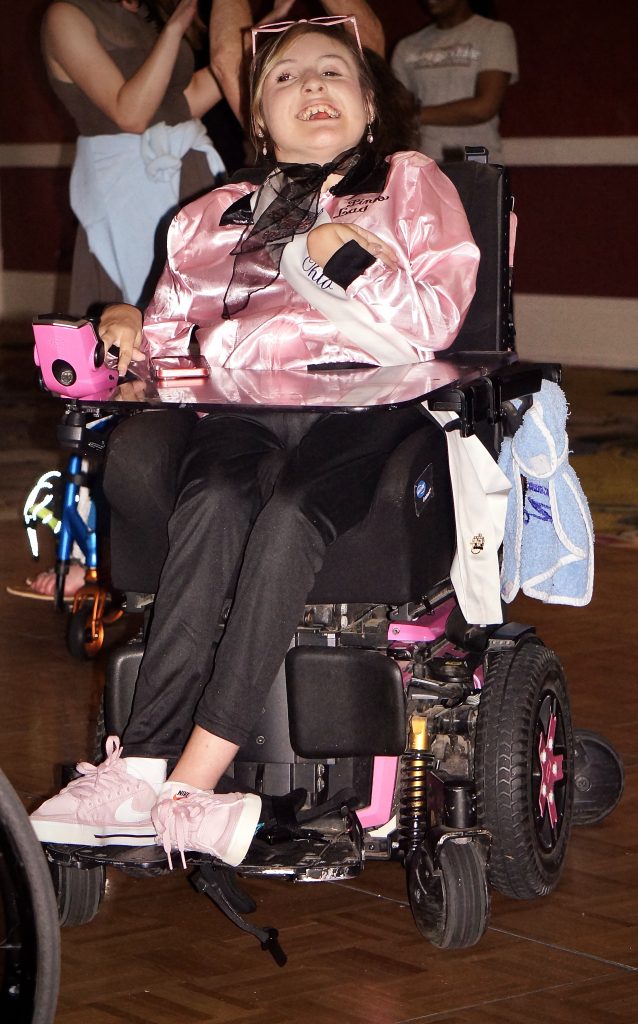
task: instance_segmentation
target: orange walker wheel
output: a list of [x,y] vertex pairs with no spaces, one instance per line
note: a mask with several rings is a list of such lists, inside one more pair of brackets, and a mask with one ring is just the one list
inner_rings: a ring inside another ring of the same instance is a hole
[[67,628],[67,646],[72,656],[80,660],[88,660],[97,656],[104,642],[105,627],[117,621],[123,614],[122,608],[110,607],[111,596],[109,591],[97,583],[97,570],[87,570],[85,585],[78,590],[74,598]]

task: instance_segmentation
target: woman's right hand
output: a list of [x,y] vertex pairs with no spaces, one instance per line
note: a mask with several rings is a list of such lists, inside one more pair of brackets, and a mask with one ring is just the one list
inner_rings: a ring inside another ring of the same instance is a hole
[[131,361],[137,361],[145,358],[145,354],[142,348],[142,314],[138,308],[124,303],[118,303],[106,307],[102,314],[98,327],[99,336],[103,341],[107,350],[112,346],[116,346],[119,350],[117,369],[120,376],[125,374]]
[[374,233],[354,223],[337,224],[331,222],[314,227],[309,231],[307,244],[309,256],[323,268],[336,251],[350,241],[355,241],[375,258],[379,260],[390,270],[396,270],[399,264],[398,256],[393,248],[381,238]]

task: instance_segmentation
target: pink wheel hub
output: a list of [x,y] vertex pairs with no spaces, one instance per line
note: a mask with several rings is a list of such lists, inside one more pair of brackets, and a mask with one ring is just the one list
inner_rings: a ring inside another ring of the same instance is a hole
[[539,796],[539,810],[542,818],[547,812],[551,827],[555,828],[558,818],[555,802],[554,788],[556,783],[563,779],[563,755],[555,755],[554,750],[554,741],[556,729],[556,716],[551,714],[546,738],[541,731],[539,741],[538,750],[541,769],[541,780]]

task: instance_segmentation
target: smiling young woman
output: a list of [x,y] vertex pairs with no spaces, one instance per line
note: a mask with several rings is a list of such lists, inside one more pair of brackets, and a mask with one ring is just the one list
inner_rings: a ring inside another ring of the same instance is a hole
[[[103,845],[117,832],[119,843],[204,851],[236,865],[246,855],[260,811],[254,794],[216,795],[214,787],[248,736],[288,648],[328,546],[366,516],[382,471],[396,446],[423,424],[418,406],[349,417],[338,413],[213,411],[201,418],[180,410],[131,417],[111,434],[104,488],[112,509],[112,576],[124,590],[157,591],[153,621],[137,684],[132,715],[121,741],[109,739],[107,760],[97,770],[82,764],[82,776],[32,815],[35,830],[43,841]],[[257,52],[253,68],[251,118],[257,142],[260,131],[269,156],[262,172],[214,190],[179,212],[169,231],[167,264],[142,325],[136,310],[114,306],[100,331],[120,348],[120,366],[126,365],[136,344],[150,357],[186,353],[193,330],[210,366],[295,373],[295,387],[303,390],[308,364],[356,363],[390,365],[424,361],[453,342],[473,295],[478,256],[459,197],[450,182],[430,159],[414,152],[388,153],[378,141],[385,107],[354,37],[344,28],[301,23],[271,37]],[[210,633],[230,592],[234,596],[222,639],[216,650]]]

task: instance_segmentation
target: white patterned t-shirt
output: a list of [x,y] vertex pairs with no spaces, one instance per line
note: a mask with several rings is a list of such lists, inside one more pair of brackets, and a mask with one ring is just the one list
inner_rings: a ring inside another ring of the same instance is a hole
[[[438,29],[434,23],[398,42],[391,61],[394,73],[416,97],[422,106],[437,105],[474,96],[478,73],[485,70],[496,70],[510,73],[510,84],[518,80],[518,67],[515,37],[510,26],[503,22],[475,15],[451,29]],[[422,126],[420,132],[420,150],[435,160],[445,159],[448,151],[455,151],[456,156],[466,146],[484,145],[489,149],[490,162],[502,162],[502,151],[499,130],[499,117],[495,116],[483,124],[464,126]]]

